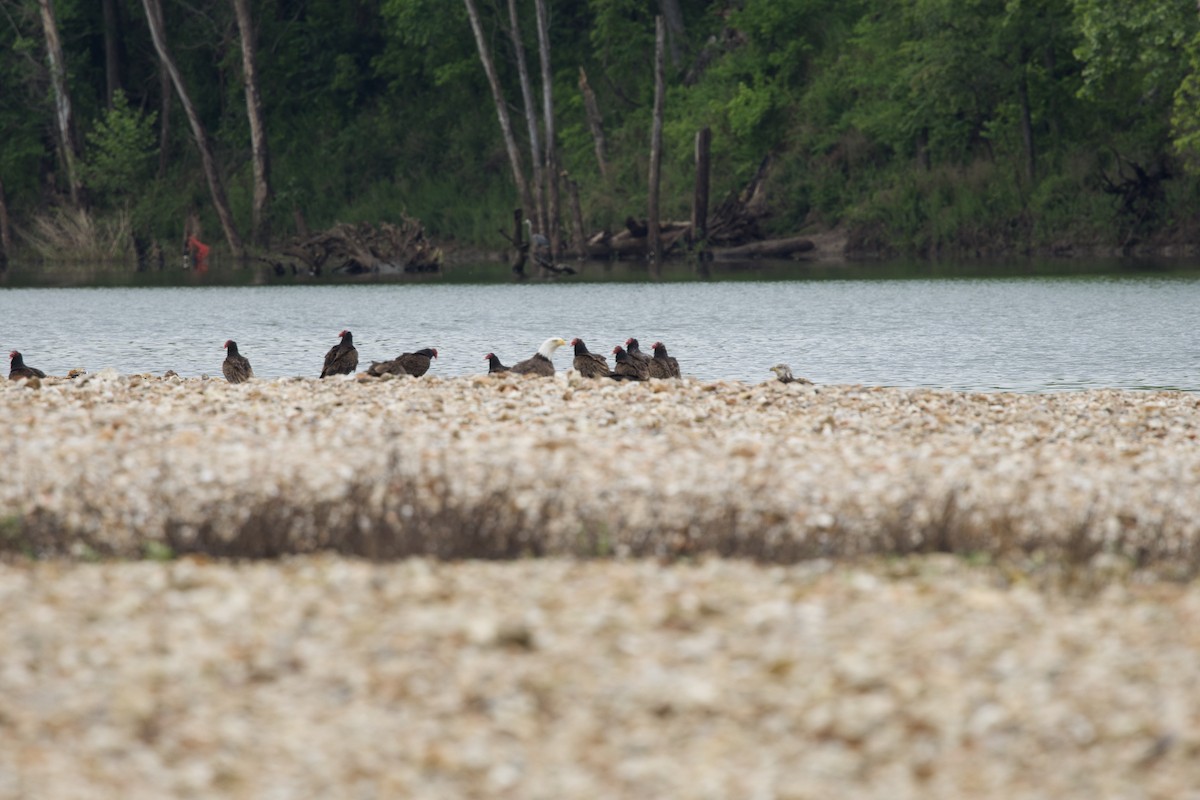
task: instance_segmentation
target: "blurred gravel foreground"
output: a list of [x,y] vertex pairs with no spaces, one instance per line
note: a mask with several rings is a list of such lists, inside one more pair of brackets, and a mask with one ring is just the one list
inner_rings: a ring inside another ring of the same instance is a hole
[[101,374],[0,386],[0,762],[0,798],[421,797],[599,798],[1060,797],[1200,798],[1200,397],[1188,393],[1103,391],[1026,395],[680,380],[637,385],[511,377],[249,381],[245,383]]

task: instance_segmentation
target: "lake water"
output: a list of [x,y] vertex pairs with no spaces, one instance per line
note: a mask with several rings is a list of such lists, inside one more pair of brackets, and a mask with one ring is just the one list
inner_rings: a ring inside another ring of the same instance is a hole
[[[1097,387],[1200,389],[1200,273],[1139,271],[1088,275],[977,277],[838,278],[837,267],[797,280],[780,280],[776,272],[725,270],[724,276],[648,282],[605,280],[552,283],[461,283],[451,280],[381,283],[215,286],[126,286],[95,288],[0,288],[0,348],[22,350],[28,363],[56,375],[72,368],[219,376],[225,339],[234,338],[260,377],[319,374],[324,355],[344,327],[354,331],[361,366],[429,345],[440,350],[432,374],[450,376],[484,372],[484,355],[493,350],[507,364],[528,357],[549,336],[582,337],[593,351],[607,354],[630,335],[638,337],[644,349],[662,339],[688,376],[761,381],[772,377],[767,368],[780,361],[817,382],[987,390],[1041,391]],[[560,370],[571,366],[570,348],[563,348],[554,359]]]

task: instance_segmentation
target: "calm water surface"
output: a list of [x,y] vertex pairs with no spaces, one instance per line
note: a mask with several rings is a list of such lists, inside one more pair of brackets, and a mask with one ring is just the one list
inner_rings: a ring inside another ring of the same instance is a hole
[[[485,372],[484,355],[493,350],[508,364],[529,356],[548,336],[583,337],[593,351],[606,353],[629,336],[637,336],[646,350],[656,339],[665,342],[686,373],[703,379],[726,378],[759,381],[772,377],[767,368],[782,360],[815,382],[1032,391],[1096,387],[1200,389],[1200,276],[1189,274],[1045,277],[538,284],[456,284],[450,283],[129,288],[0,288],[0,348],[23,350],[28,363],[58,375],[75,368],[219,376],[225,338],[234,338],[261,377],[319,374],[324,354],[344,327],[353,330],[362,366],[428,345],[440,350],[432,372],[446,376]],[[571,353],[566,347],[555,358],[558,368],[570,367]]]

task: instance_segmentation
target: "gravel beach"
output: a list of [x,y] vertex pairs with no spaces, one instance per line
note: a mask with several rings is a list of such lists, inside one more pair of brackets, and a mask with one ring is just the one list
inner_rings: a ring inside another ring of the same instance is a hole
[[1200,397],[1188,393],[1104,391],[1028,395],[684,380],[628,384],[506,377],[249,381],[244,383],[105,374],[0,385],[0,462],[0,798],[189,797],[1200,797],[1200,448]]

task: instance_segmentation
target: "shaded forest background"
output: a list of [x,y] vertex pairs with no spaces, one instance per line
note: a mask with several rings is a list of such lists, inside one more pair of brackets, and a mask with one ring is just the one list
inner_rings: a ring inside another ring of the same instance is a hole
[[[691,212],[695,134],[711,128],[713,199],[740,189],[767,160],[768,235],[838,229],[857,253],[990,254],[1192,242],[1200,212],[1200,14],[1193,0],[491,0],[0,0],[0,226],[8,255],[124,257],[135,237],[177,247],[187,219],[199,219],[208,241],[250,251],[337,222],[420,220],[435,241],[496,248],[516,205],[539,208],[550,178],[576,183],[586,229],[619,229],[627,216],[645,217],[654,88],[655,16],[663,15],[667,36],[661,205],[663,219],[687,219]],[[505,142],[483,61],[492,63],[517,152]],[[229,219],[218,215],[217,188],[228,198]],[[565,198],[557,216],[569,237]],[[583,77],[596,98],[590,117]],[[162,42],[151,34],[158,15]]]

